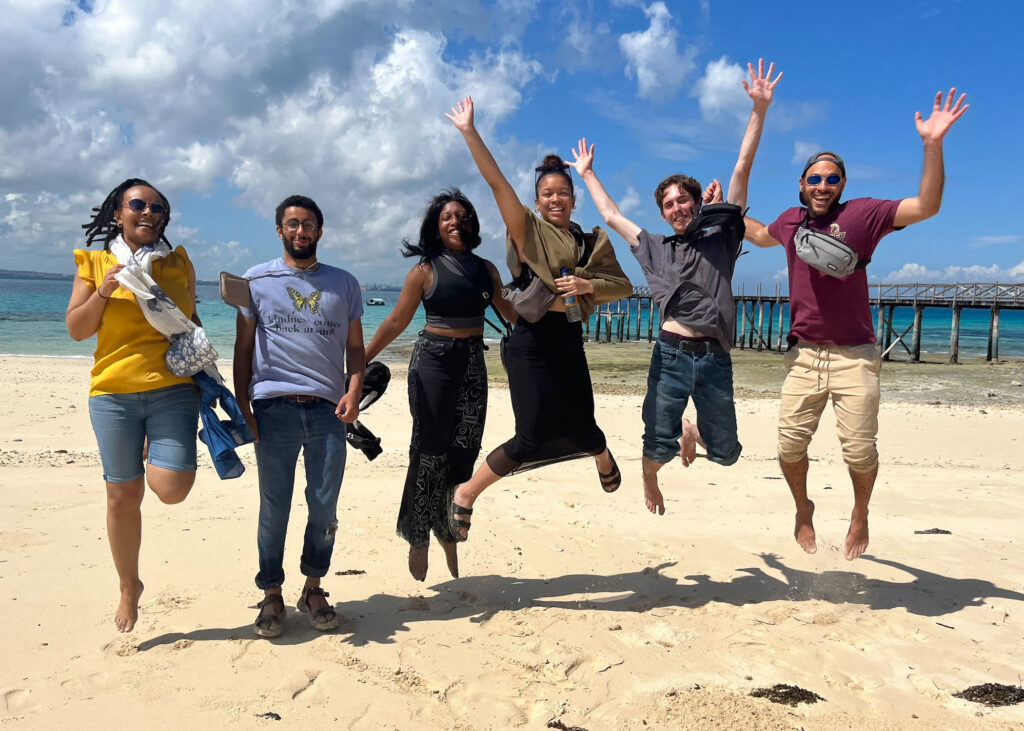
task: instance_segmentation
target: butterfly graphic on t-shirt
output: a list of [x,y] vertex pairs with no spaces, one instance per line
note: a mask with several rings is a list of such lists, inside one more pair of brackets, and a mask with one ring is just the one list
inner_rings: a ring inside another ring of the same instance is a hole
[[311,314],[318,314],[319,310],[320,302],[323,290],[315,290],[306,297],[302,296],[299,292],[291,287],[286,287],[288,293],[291,299],[296,312],[301,312],[304,306],[307,306]]

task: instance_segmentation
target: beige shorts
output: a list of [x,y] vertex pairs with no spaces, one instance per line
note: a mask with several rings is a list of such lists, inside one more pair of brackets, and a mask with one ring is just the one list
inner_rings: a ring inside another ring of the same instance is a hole
[[880,390],[881,353],[878,344],[842,347],[818,346],[800,340],[785,356],[787,375],[782,388],[779,424],[779,456],[782,461],[795,462],[804,458],[827,401],[831,398],[837,421],[837,429],[845,463],[853,472],[869,472],[877,467],[878,459],[876,444]]

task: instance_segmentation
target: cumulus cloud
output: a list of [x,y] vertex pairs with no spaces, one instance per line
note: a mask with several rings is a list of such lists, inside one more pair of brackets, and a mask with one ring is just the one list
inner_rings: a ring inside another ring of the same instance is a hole
[[1005,269],[997,265],[984,266],[980,265],[961,266],[957,265],[948,266],[943,269],[932,269],[918,263],[907,263],[902,267],[882,277],[881,281],[888,283],[946,283],[969,282],[1024,282],[1024,260],[1016,265]]
[[669,99],[678,91],[695,67],[694,59],[695,51],[691,49],[680,52],[677,46],[677,34],[671,13],[663,2],[654,2],[643,10],[651,23],[646,30],[623,34],[619,40],[620,49],[627,58],[626,76],[637,80],[638,95],[645,98]]
[[621,212],[628,217],[638,211],[642,204],[640,196],[634,187],[631,184],[627,189],[625,195],[619,200],[618,205]]
[[[88,10],[69,11],[67,2],[41,0],[7,12],[4,20],[11,32],[0,49],[0,91],[25,103],[1,105],[0,128],[0,243],[9,251],[52,257],[82,244],[80,226],[113,185],[130,175],[147,178],[174,201],[180,194],[228,188],[237,192],[236,205],[267,218],[282,197],[298,191],[315,196],[329,218],[323,248],[345,248],[345,262],[391,269],[400,239],[415,232],[425,199],[445,185],[479,180],[461,137],[441,113],[462,94],[471,93],[477,104],[477,126],[486,137],[522,104],[522,90],[542,68],[514,44],[481,45],[455,59],[447,51],[448,33],[470,35],[495,24],[477,1],[469,0],[443,19],[434,4],[397,0],[371,4],[349,0],[304,4],[224,0],[217,15],[230,18],[230,33],[221,22],[211,23],[208,3],[176,0],[154,5],[105,0]],[[198,268],[225,256],[231,262],[252,252],[237,241],[208,241],[182,227],[172,240],[209,251],[192,255]],[[505,29],[527,22],[535,8],[531,0],[502,0],[499,9]],[[519,144],[490,142],[498,159],[520,154]],[[466,191],[479,199],[490,191],[471,182]],[[178,215],[174,223],[195,226]],[[501,230],[500,222],[491,221],[490,231]]]
[[705,118],[731,120],[743,124],[749,116],[751,104],[742,84],[746,71],[738,64],[730,62],[724,55],[720,59],[709,62],[706,67],[704,76],[696,83],[694,93],[698,98],[701,111]]

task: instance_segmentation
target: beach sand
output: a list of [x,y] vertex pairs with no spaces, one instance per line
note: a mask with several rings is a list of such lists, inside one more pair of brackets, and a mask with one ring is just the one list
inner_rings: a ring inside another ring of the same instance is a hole
[[[882,465],[872,504],[870,547],[866,556],[851,563],[841,557],[852,496],[828,409],[812,448],[811,493],[817,504],[818,554],[806,556],[792,539],[793,506],[775,460],[775,423],[781,358],[737,353],[738,416],[744,455],[736,466],[669,464],[660,474],[669,512],[658,518],[645,511],[639,477],[640,408],[647,345],[589,349],[595,372],[598,416],[625,476],[622,489],[603,495],[592,462],[577,461],[502,480],[478,500],[470,542],[460,546],[462,578],[451,580],[435,545],[426,584],[415,583],[406,570],[407,545],[393,533],[411,426],[400,368],[386,396],[364,414],[364,423],[384,439],[385,453],[373,462],[350,450],[334,562],[324,584],[342,617],[338,631],[321,636],[295,611],[304,505],[298,489],[287,546],[285,597],[289,607],[286,635],[271,641],[254,637],[257,497],[252,449],[240,450],[249,470],[240,480],[220,481],[203,454],[196,488],[182,505],[165,506],[149,494],[144,503],[141,616],[133,633],[121,636],[112,625],[117,583],[106,539],[101,471],[87,410],[88,359],[2,358],[5,381],[0,409],[0,601],[3,619],[0,722],[4,728],[269,728],[313,725],[360,729],[651,729],[706,728],[775,729],[1011,729],[1024,725],[1024,705],[993,709],[953,697],[962,688],[988,682],[1017,685],[1024,674],[1024,555],[1019,504],[1024,470],[1024,402],[1020,364],[886,366],[880,437]],[[507,390],[492,387],[484,452],[511,436],[512,419]],[[752,688],[794,684],[826,699],[792,708],[749,696]],[[915,534],[936,527],[950,534]]]

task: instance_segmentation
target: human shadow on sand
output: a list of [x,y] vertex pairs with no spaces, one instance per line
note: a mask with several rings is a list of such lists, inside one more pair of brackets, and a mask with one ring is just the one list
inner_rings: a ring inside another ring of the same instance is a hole
[[[1024,601],[1024,593],[1004,589],[987,580],[954,578],[866,554],[859,559],[901,570],[911,577],[908,581],[869,578],[857,571],[804,571],[788,567],[777,554],[759,554],[762,565],[735,569],[741,575],[719,582],[704,574],[685,575],[682,581],[665,573],[677,564],[664,563],[634,572],[609,575],[571,574],[548,578],[529,578],[492,575],[466,577],[433,585],[434,595],[399,596],[384,593],[334,604],[341,620],[336,635],[347,644],[391,643],[416,622],[467,618],[476,623],[485,623],[500,613],[538,607],[605,612],[645,612],[658,608],[677,607],[696,608],[715,603],[741,606],[770,601],[823,601],[839,604],[859,604],[878,611],[900,607],[912,614],[929,617],[947,615],[969,606],[981,606],[991,597]],[[184,640],[220,641],[255,638],[250,624],[232,628],[207,628],[189,632],[164,634],[139,643],[139,652]],[[284,635],[269,642],[287,645],[300,644],[322,636],[291,610]]]
[[[943,616],[969,606],[981,606],[991,597],[1024,601],[1024,593],[1004,589],[986,580],[951,578],[896,562],[864,555],[860,558],[902,570],[914,578],[907,582],[869,578],[856,571],[809,572],[790,568],[775,554],[759,554],[764,565],[737,569],[742,575],[726,581],[714,581],[704,574],[685,575],[685,583],[663,573],[676,563],[665,563],[638,571],[607,576],[591,574],[573,574],[545,579],[491,575],[468,577],[431,586],[438,593],[432,597],[401,597],[380,593],[363,600],[339,603],[338,612],[349,620],[350,635],[343,641],[355,645],[393,642],[396,634],[408,631],[413,622],[466,617],[480,624],[500,613],[534,607],[611,612],[644,612],[661,607],[697,608],[714,602],[739,606],[769,601],[825,601],[837,604],[861,604],[877,611],[901,607],[911,614],[930,617]],[[765,568],[781,574],[781,578],[766,572]]]

